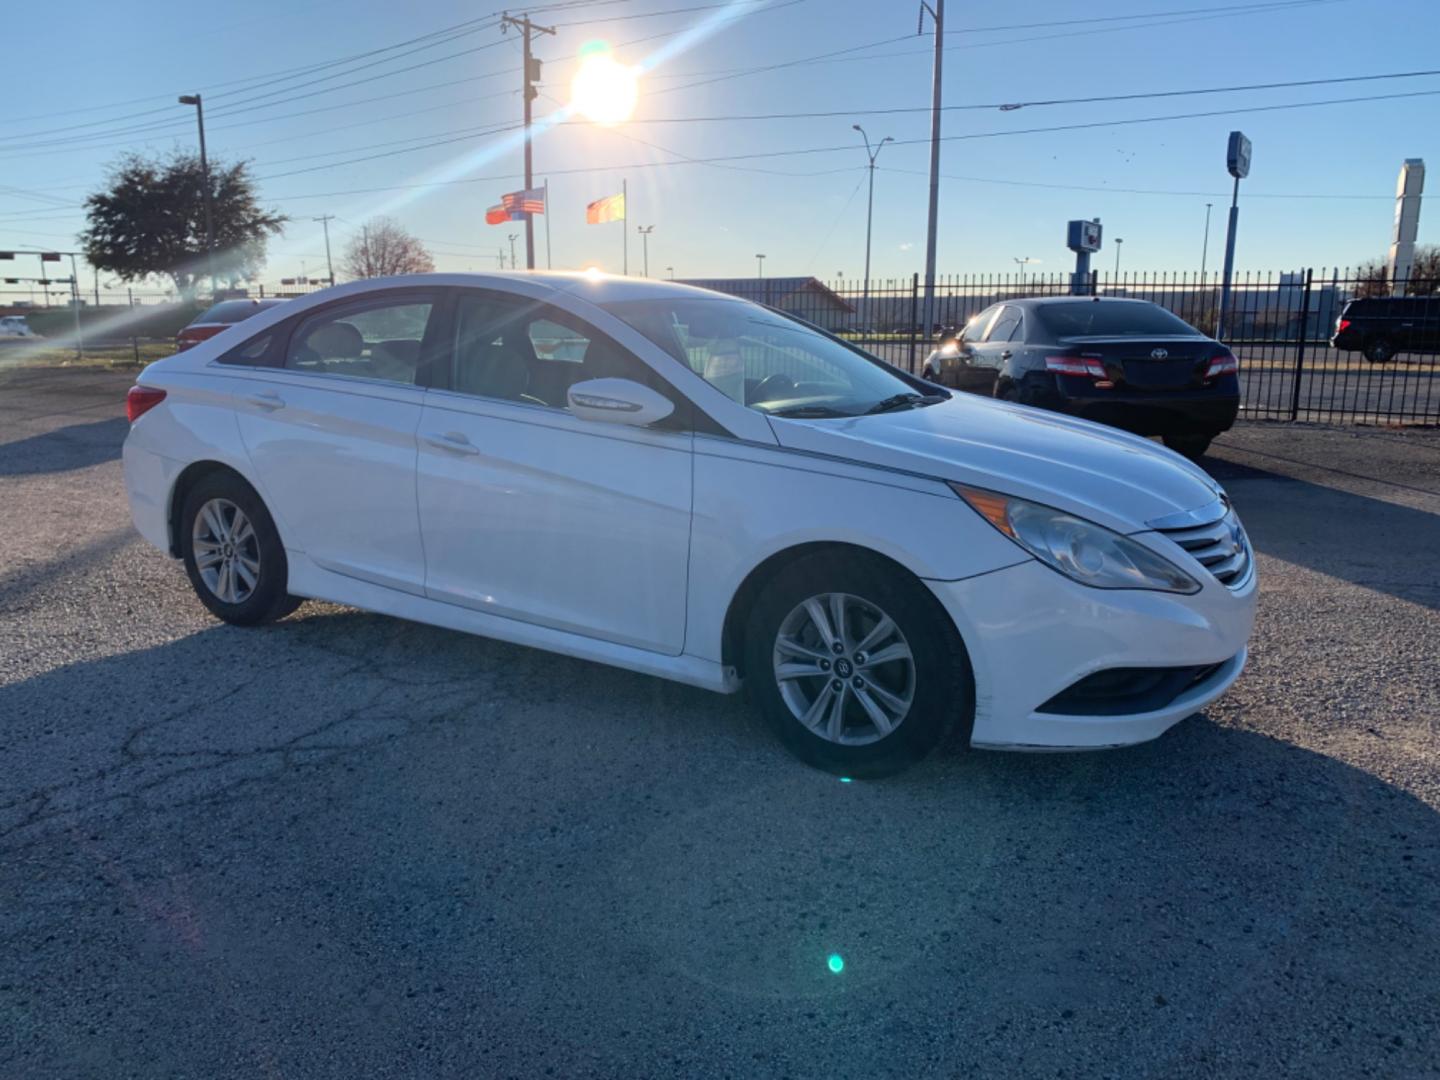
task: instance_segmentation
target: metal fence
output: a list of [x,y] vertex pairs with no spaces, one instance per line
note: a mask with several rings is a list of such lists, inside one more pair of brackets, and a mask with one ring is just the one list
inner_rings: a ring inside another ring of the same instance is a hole
[[[1390,295],[1384,283],[1371,273],[1327,268],[1278,273],[1240,273],[1234,281],[1224,340],[1239,357],[1243,418],[1341,423],[1440,425],[1440,283],[1416,281],[1411,292],[1431,292],[1416,301],[1413,313],[1420,326],[1410,344],[1400,342],[1395,356],[1383,363],[1371,363],[1361,352],[1336,350],[1328,344],[1345,303],[1359,297]],[[873,281],[779,278],[704,284],[784,309],[843,336],[890,362],[915,373],[943,328],[961,327],[978,312],[1007,299],[1069,295],[1073,292],[1070,274],[1022,275],[955,275],[937,280],[935,325],[920,326],[924,292],[918,277]],[[1092,295],[1145,299],[1159,304],[1207,334],[1214,334],[1220,305],[1220,274],[1093,273],[1084,289]]]

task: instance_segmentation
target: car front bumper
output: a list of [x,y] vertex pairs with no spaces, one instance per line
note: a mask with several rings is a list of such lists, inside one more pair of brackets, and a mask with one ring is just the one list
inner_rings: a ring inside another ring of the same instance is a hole
[[[1223,694],[1243,670],[1255,611],[1257,586],[1253,567],[1243,585],[1233,591],[1206,574],[1200,592],[1189,596],[1140,590],[1101,590],[1079,585],[1038,562],[1032,561],[958,582],[926,582],[953,619],[967,647],[974,672],[976,700],[971,746],[1018,750],[1097,749],[1150,741]],[[1051,698],[1092,673],[1117,668],[1220,665],[1160,709],[1123,715],[1081,715],[1039,711]],[[1163,538],[1148,544],[1163,554]]]

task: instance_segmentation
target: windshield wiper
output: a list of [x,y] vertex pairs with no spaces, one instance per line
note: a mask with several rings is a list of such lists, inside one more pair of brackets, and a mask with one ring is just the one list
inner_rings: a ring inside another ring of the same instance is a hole
[[917,407],[936,403],[947,399],[942,395],[924,395],[913,392],[905,392],[883,399],[865,411],[865,415],[883,413],[909,407]]
[[828,418],[850,416],[854,414],[842,412],[826,406],[818,405],[798,405],[769,411],[767,415],[785,418]]

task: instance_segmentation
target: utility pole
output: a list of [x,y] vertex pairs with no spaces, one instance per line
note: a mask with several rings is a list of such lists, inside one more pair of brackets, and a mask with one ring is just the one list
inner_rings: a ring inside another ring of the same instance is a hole
[[643,276],[648,278],[648,237],[654,230],[654,224],[647,226],[637,226],[637,232],[642,236],[643,258]]
[[80,291],[75,253],[69,253],[72,270],[71,280],[73,313],[76,337],[76,352],[77,358],[83,358],[83,337],[80,313],[81,300]]
[[548,178],[543,182],[544,194],[543,202],[545,214],[546,254],[547,270],[553,269],[551,254],[551,231],[550,222],[552,217],[548,191]]
[[1204,282],[1208,253],[1208,239],[1210,226],[1212,203],[1206,203],[1206,211],[1204,240],[1202,248],[1202,259],[1200,271],[1200,278],[1202,287]]
[[324,231],[327,268],[330,286],[334,286],[335,280],[329,235],[328,234],[328,222],[334,219],[335,215],[322,215],[311,220],[321,223]]
[[872,150],[866,133],[861,125],[855,124],[851,127],[862,135],[869,161],[869,183],[864,275],[862,305],[862,324],[868,324],[870,318],[869,301],[873,212],[874,176],[878,155],[885,144],[894,141],[888,136],[882,139]]
[[375,276],[373,269],[372,257],[368,239],[368,225],[362,225],[362,235],[365,275],[367,278]]
[[199,138],[199,147],[202,171],[204,218],[206,238],[207,272],[210,279],[212,300],[216,290],[216,279],[213,256],[214,236],[211,186],[205,138],[202,94],[180,96],[177,102],[183,105],[193,105],[196,110]]
[[[534,84],[540,81],[541,63],[532,56],[532,35],[536,33],[554,35],[556,29],[532,23],[528,16],[515,17],[507,14],[502,17],[501,24],[502,32],[513,26],[521,30],[523,42],[522,88],[524,141],[524,187],[527,192],[533,187],[533,150],[531,134],[532,118],[532,102],[539,94]],[[535,264],[533,214],[525,213],[525,232],[527,255],[527,270],[535,270]],[[514,262],[512,254],[512,270]]]
[[926,0],[922,0],[917,34],[923,33],[924,14],[928,11],[933,19],[935,36],[931,127],[931,145],[924,303],[923,308],[923,330],[928,339],[934,325],[937,234],[938,228],[939,174],[942,105],[942,73],[944,42],[944,18],[945,0],[935,0],[934,8]]

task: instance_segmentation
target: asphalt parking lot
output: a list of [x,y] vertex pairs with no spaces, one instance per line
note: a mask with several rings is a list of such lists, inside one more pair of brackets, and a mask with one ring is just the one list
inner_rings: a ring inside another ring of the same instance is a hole
[[1143,748],[1087,755],[944,754],[890,781],[843,784],[790,760],[737,700],[520,648],[314,603],[264,631],[225,628],[205,615],[177,566],[132,535],[118,468],[126,375],[79,370],[0,373],[0,1077],[37,1077],[1420,1077],[1440,1072],[1440,432],[1247,424],[1220,438],[1207,464],[1229,489],[1258,548],[1263,600],[1249,670],[1227,697]]

